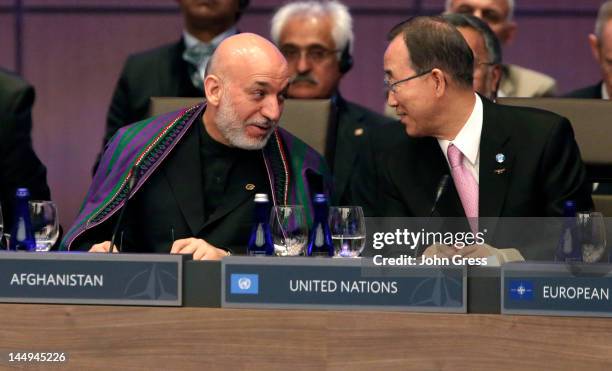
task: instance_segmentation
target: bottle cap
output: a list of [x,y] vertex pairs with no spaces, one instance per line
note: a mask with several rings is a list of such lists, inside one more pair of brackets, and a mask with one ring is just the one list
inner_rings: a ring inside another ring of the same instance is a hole
[[321,193],[318,193],[313,196],[314,202],[326,202],[327,200],[327,196],[325,194]]
[[22,198],[24,197],[28,197],[30,196],[30,192],[29,192],[28,188],[18,188],[16,191],[16,197]]

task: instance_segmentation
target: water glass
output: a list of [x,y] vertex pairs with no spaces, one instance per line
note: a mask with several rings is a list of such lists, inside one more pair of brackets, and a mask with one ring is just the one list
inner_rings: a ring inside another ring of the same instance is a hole
[[56,204],[51,201],[30,201],[29,206],[32,229],[36,243],[36,251],[49,251],[56,242],[59,236],[59,224]]
[[275,206],[272,211],[270,223],[273,242],[275,247],[275,254],[278,256],[298,256],[304,254],[304,249],[307,243],[308,237],[308,228],[303,206],[297,205],[285,205],[281,206]]
[[594,263],[604,261],[604,257],[606,257],[606,245],[607,247],[605,222],[602,213],[598,212],[586,212],[582,213],[577,213],[577,220],[578,232],[581,243],[583,261],[587,263]]
[[366,237],[365,220],[362,208],[358,206],[341,206],[339,207],[331,207],[329,216],[330,230],[335,250],[335,257],[358,257],[364,249],[366,241]]
[[3,217],[1,205],[0,206],[0,249],[8,249],[8,244],[9,243],[5,242],[4,227]]

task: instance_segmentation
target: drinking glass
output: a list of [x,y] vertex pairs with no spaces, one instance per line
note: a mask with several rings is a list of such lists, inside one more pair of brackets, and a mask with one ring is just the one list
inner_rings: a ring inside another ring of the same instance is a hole
[[606,233],[604,217],[601,212],[586,212],[577,214],[577,225],[582,248],[582,253],[583,261],[587,263],[594,263],[603,261],[606,251]]
[[308,229],[303,206],[299,205],[284,205],[282,206],[275,206],[272,211],[270,224],[271,226],[272,237],[275,248],[275,254],[278,256],[298,256],[304,254],[304,249],[307,243],[308,237]]
[[366,237],[365,221],[362,208],[358,206],[343,206],[339,207],[331,207],[329,216],[330,230],[335,250],[335,257],[358,257],[365,247]]
[[29,206],[32,229],[36,243],[36,251],[42,252],[50,250],[57,240],[59,236],[59,224],[57,214],[57,208],[54,202],[50,201],[30,201]]
[[8,249],[8,244],[5,243],[4,233],[4,226],[2,210],[1,205],[0,206],[0,249]]

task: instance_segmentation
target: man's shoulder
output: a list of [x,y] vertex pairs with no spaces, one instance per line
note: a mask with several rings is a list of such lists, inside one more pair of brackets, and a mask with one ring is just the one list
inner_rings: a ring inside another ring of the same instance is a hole
[[14,73],[4,69],[0,69],[0,86],[2,87],[0,90],[0,107],[5,111],[9,109],[9,107],[2,107],[2,105],[7,104],[12,104],[11,101],[16,94],[23,94],[23,92],[34,88],[29,83],[19,76]]
[[351,115],[357,118],[367,126],[375,126],[386,125],[396,121],[392,118],[383,115],[361,105],[356,103],[345,100],[346,108],[346,113]]
[[509,106],[501,104],[491,103],[485,105],[485,120],[491,120],[490,126],[499,128],[509,133],[526,139],[545,138],[554,130],[567,129],[570,125],[569,120],[559,114],[541,109],[531,107],[513,106]]
[[22,78],[16,74],[10,71],[0,68],[0,85],[4,88],[0,91],[7,89],[13,91],[25,89],[31,87],[29,83]]
[[506,95],[516,97],[528,97],[549,96],[554,95],[556,88],[556,82],[554,78],[543,73],[517,65],[509,64],[505,66],[505,73],[500,86],[500,90]]
[[162,60],[166,60],[172,58],[175,54],[179,52],[180,46],[182,41],[178,41],[160,46],[152,49],[150,49],[132,54],[127,58],[125,69],[130,70],[147,68]]
[[602,99],[601,90],[601,82],[597,83],[597,84],[575,90],[563,96],[569,98],[574,98],[597,99]]

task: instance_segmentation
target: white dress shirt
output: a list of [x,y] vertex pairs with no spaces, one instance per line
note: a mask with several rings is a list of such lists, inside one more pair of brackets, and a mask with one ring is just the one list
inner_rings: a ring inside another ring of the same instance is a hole
[[[194,46],[198,44],[208,44],[214,46],[216,50],[216,48],[222,41],[231,36],[237,33],[237,29],[235,27],[231,27],[231,28],[213,38],[209,43],[204,43],[189,33],[185,29],[183,32],[183,38],[186,50],[187,49]],[[198,70],[203,80],[204,76],[206,67],[210,58],[206,58],[202,63],[198,65]]]
[[602,82],[601,87],[601,91],[602,99],[606,100],[610,100],[610,97],[606,88],[605,83]]
[[438,139],[438,142],[446,159],[450,166],[447,152],[448,146],[452,143],[464,154],[463,164],[471,173],[474,177],[477,183],[479,183],[480,142],[483,122],[483,106],[481,98],[475,93],[476,97],[474,107],[470,116],[453,141]]

